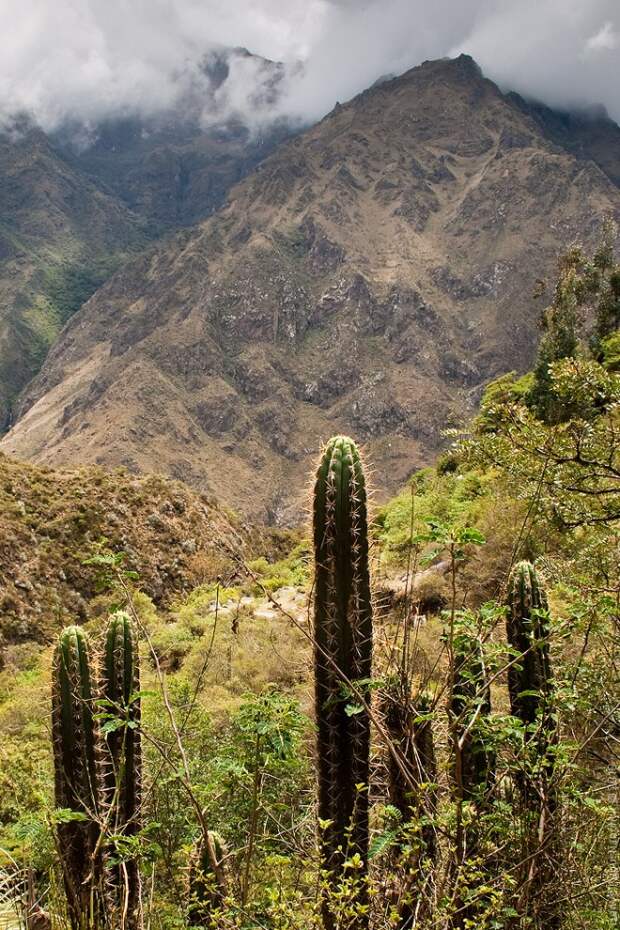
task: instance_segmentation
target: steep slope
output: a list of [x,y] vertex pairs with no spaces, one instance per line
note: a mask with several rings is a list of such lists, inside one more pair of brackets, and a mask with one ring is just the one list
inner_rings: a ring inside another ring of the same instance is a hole
[[8,420],[12,400],[38,369],[48,348],[68,318],[119,265],[122,259],[143,246],[146,240],[142,221],[114,198],[106,194],[64,161],[43,132],[27,125],[22,125],[0,137],[0,431]]
[[93,466],[66,472],[17,463],[0,454],[0,667],[3,643],[26,639],[44,639],[65,623],[89,616],[88,602],[100,593],[102,576],[111,571],[85,562],[99,552],[125,553],[123,568],[138,572],[140,587],[159,604],[166,604],[201,584],[231,580],[237,569],[235,558],[278,554],[284,540],[249,527],[222,511],[215,503],[178,482],[156,477],[134,477],[121,469],[110,472]]
[[563,112],[555,111],[540,103],[522,100],[517,94],[510,94],[511,99],[538,122],[542,130],[550,139],[574,154],[581,159],[594,161],[615,185],[620,186],[620,127],[611,119],[603,107],[594,107],[589,110],[578,112]]
[[[150,118],[120,118],[92,126],[66,124],[49,136],[23,118],[17,118],[11,131],[0,132],[0,433],[8,426],[15,397],[40,367],[49,347],[68,318],[128,257],[171,230],[206,218],[223,202],[230,187],[249,172],[289,131],[282,122],[253,135],[239,119],[226,118],[217,123],[218,107],[224,107],[228,80],[240,66],[248,69],[249,95],[255,82],[256,107],[263,105],[265,95],[275,94],[283,66],[254,56],[242,49],[226,49],[211,55],[205,64],[205,84],[183,99],[175,110]],[[210,114],[214,123],[202,126],[203,110]]]
[[302,498],[309,461],[322,437],[347,430],[364,442],[385,490],[396,489],[414,468],[429,461],[442,442],[441,431],[468,410],[484,381],[502,370],[527,367],[533,355],[541,306],[531,297],[537,279],[551,273],[557,252],[574,239],[595,240],[602,215],[620,211],[620,191],[593,161],[578,159],[543,133],[542,125],[484,77],[469,57],[428,63],[380,84],[330,113],[320,124],[281,147],[230,194],[228,204],[202,226],[123,269],[95,295],[69,324],[41,373],[23,398],[19,421],[1,445],[5,451],[46,463],[88,461],[161,471],[212,491],[238,508],[279,521]]
[[206,130],[192,120],[170,119],[149,121],[128,118],[105,122],[98,127],[96,140],[86,148],[77,151],[64,139],[62,152],[76,169],[90,177],[120,200],[125,206],[147,219],[154,234],[202,221],[224,202],[229,189],[273,150],[280,140],[289,134],[284,125],[273,127],[266,133],[253,135],[243,123],[236,121]]

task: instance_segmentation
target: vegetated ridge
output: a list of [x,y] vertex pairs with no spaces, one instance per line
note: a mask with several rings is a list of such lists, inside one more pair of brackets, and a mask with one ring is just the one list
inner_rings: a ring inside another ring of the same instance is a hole
[[54,472],[50,469],[15,462],[0,453],[0,657],[2,643],[34,639],[45,640],[64,623],[84,620],[99,592],[102,579],[109,567],[88,563],[89,558],[125,554],[118,567],[138,573],[140,587],[156,604],[165,605],[198,586],[235,577],[236,559],[276,553],[281,542],[278,537],[249,526],[217,506],[213,501],[180,483],[154,476],[136,477],[121,469],[110,471],[95,467]]

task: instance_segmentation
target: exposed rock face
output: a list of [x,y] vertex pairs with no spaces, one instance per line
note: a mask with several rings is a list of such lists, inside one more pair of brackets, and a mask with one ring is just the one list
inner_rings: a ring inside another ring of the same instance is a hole
[[482,77],[474,62],[464,56],[453,61],[430,62],[364,93],[276,151],[231,192],[228,203],[209,221],[120,271],[74,317],[22,401],[17,424],[1,444],[5,451],[46,463],[92,461],[165,472],[212,491],[235,508],[281,520],[296,509],[320,440],[337,431],[350,432],[365,444],[380,488],[394,489],[442,445],[442,430],[465,413],[485,380],[506,369],[522,369],[532,361],[541,306],[531,297],[537,278],[553,275],[556,253],[576,238],[593,243],[603,214],[620,212],[620,191],[594,162],[576,157],[546,135],[540,122]]

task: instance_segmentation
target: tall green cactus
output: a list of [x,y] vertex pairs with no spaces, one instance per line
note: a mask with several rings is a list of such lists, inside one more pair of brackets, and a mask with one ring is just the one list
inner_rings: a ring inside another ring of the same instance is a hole
[[53,660],[52,711],[52,731],[55,773],[55,795],[56,807],[74,814],[61,816],[57,831],[58,846],[72,930],[97,930],[105,925],[105,875],[101,837],[101,827],[104,809],[103,790],[103,770],[100,736],[93,702],[97,695],[88,637],[80,627],[70,626],[60,634]]
[[[105,776],[107,803],[112,806],[111,826],[114,833],[129,837],[137,835],[141,827],[142,773],[142,759],[140,726],[141,710],[139,694],[140,686],[139,647],[134,625],[127,612],[119,611],[110,617],[106,633],[101,688],[101,694],[106,703],[106,709],[123,721],[123,725],[110,729],[106,736],[110,759]],[[119,912],[126,915],[126,930],[135,930],[141,926],[141,890],[139,869],[135,857],[130,857],[114,869],[113,877],[117,892]]]
[[[370,728],[368,714],[354,694],[347,694],[346,682],[358,682],[364,698],[368,697],[367,682],[371,674],[372,652],[372,614],[368,559],[367,509],[365,479],[359,452],[354,442],[346,436],[336,436],[325,445],[317,473],[314,494],[315,611],[314,616],[315,662],[315,691],[317,726],[319,818],[327,824],[321,835],[322,865],[337,881],[347,856],[358,853],[366,869],[368,845],[368,793]],[[333,927],[333,919],[325,906],[324,921],[326,927]]]
[[548,608],[547,598],[536,571],[531,562],[521,561],[515,565],[509,577],[508,590],[507,635],[509,644],[520,656],[518,662],[513,662],[508,669],[508,683],[512,715],[517,717],[528,727],[534,724],[550,692],[552,677],[548,640],[548,626],[545,615]]
[[191,927],[212,927],[214,911],[221,906],[223,899],[222,889],[226,887],[226,861],[227,850],[222,837],[214,831],[208,831],[206,837],[202,835],[197,843],[190,862],[189,871],[188,894],[189,899],[188,918]]
[[480,733],[481,725],[491,711],[490,690],[481,643],[476,637],[462,633],[455,635],[453,660],[454,664],[453,683],[450,707],[450,715],[455,730],[454,781],[457,792],[464,799],[481,799],[494,783],[495,758],[486,741]]
[[437,769],[431,716],[432,704],[426,694],[419,694],[413,701],[410,696],[410,683],[406,678],[386,687],[381,696],[381,708],[385,729],[391,744],[387,755],[388,795],[390,804],[398,810],[403,824],[422,821],[418,845],[406,834],[397,852],[397,862],[403,874],[395,889],[395,904],[399,914],[397,928],[407,930],[414,925],[414,918],[421,920],[427,909],[433,875],[433,865],[437,852],[434,819],[437,801],[436,787]]
[[525,732],[525,766],[516,775],[516,781],[521,793],[526,827],[523,831],[522,865],[519,870],[519,909],[539,926],[554,930],[561,925],[561,916],[556,902],[559,844],[554,816],[557,805],[556,788],[553,781],[553,753],[549,751],[557,741],[556,721],[551,711],[553,680],[549,646],[548,606],[547,598],[535,568],[526,560],[515,565],[509,577],[507,605],[507,636],[509,644],[516,654],[508,671],[508,683],[512,714],[522,721]]

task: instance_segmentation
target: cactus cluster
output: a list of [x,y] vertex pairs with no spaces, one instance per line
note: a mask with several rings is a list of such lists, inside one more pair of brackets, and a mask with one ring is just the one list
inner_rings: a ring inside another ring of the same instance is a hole
[[[60,634],[53,661],[52,716],[56,803],[60,812],[57,835],[71,930],[142,930],[140,874],[135,854],[112,855],[110,837],[136,838],[142,827],[142,768],[139,653],[135,627],[128,613],[118,612],[109,619],[99,674],[87,634],[75,625]],[[354,927],[365,930],[369,920],[365,887],[369,837],[368,806],[373,618],[370,587],[367,500],[364,471],[356,443],[344,436],[335,436],[324,447],[314,486],[313,531],[315,566],[314,603],[314,663],[321,863],[326,881],[322,918],[325,930],[339,926],[329,895],[338,889],[348,863],[355,856],[359,907]],[[419,845],[405,837],[394,859],[407,877],[399,902],[399,928],[408,928],[423,912],[428,877],[422,874],[423,863],[431,877],[438,854],[434,829],[436,768],[431,700],[415,691],[403,670],[400,678],[390,681],[381,694],[381,715],[390,746],[387,764],[389,802],[399,810],[404,825],[422,819]],[[550,701],[553,683],[549,653],[546,598],[532,564],[521,561],[510,574],[507,609],[507,637],[513,656],[508,675],[511,712],[523,722],[528,752],[546,754],[554,737]],[[460,824],[464,800],[482,811],[494,785],[495,759],[485,735],[485,719],[491,712],[490,690],[481,640],[459,630],[452,635],[448,716],[452,738],[452,785]],[[188,918],[192,926],[210,926],[227,893],[226,850],[221,836],[207,829],[201,818],[202,833],[189,865]],[[459,840],[462,853],[476,848],[476,826],[469,838]],[[458,926],[476,915],[463,903]],[[536,793],[520,785],[527,807]],[[537,893],[541,891],[546,872],[538,871]],[[556,926],[554,912],[545,914],[549,927]],[[551,769],[542,767],[542,779],[548,778]],[[552,813],[551,793],[544,802]],[[102,733],[98,716],[107,721]]]
[[365,478],[359,451],[351,439],[337,435],[326,444],[318,469],[314,492],[313,526],[315,565],[314,612],[315,668],[315,692],[317,727],[319,816],[325,825],[321,839],[322,867],[336,877],[346,858],[357,853],[366,864],[368,845],[368,796],[370,727],[366,705],[372,658],[372,613],[368,559],[367,508]]
[[[137,640],[131,619],[127,614],[119,613],[111,617],[108,625],[102,673],[99,679],[88,635],[80,627],[67,627],[60,635],[53,660],[52,713],[56,806],[63,811],[59,819],[57,839],[72,930],[98,930],[109,927],[138,930],[142,923],[140,907],[140,876],[135,858],[130,857],[112,867],[107,836],[114,834],[134,835],[140,828],[141,774],[139,671]],[[105,707],[108,718],[117,717],[118,723],[103,737],[99,722],[100,708]]]

